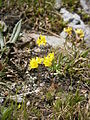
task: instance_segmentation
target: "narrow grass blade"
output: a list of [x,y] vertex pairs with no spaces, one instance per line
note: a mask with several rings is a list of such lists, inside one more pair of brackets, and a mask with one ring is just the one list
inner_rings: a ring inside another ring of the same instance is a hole
[[4,45],[4,39],[2,33],[0,31],[0,39],[1,49],[3,49]]

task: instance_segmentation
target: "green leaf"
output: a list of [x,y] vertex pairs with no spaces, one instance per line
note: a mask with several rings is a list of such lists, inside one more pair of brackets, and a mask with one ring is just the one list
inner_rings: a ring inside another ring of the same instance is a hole
[[86,56],[87,58],[88,53],[90,50],[89,48],[88,50],[87,50],[83,52],[82,51],[81,57],[85,58]]
[[15,43],[19,36],[21,28],[21,21],[23,20],[20,20],[15,26],[13,30],[13,32],[9,41],[11,43]]

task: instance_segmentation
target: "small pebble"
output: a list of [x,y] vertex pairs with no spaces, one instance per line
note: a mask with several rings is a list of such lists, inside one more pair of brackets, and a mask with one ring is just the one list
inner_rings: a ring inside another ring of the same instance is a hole
[[40,88],[37,88],[35,91],[35,93],[39,93],[40,92]]
[[41,83],[40,82],[40,87],[43,87],[45,84],[45,82]]
[[0,103],[1,105],[4,101],[4,99],[2,98],[0,98]]
[[26,105],[29,106],[30,105],[30,101],[28,101]]
[[71,90],[72,92],[73,88],[72,86],[71,86],[69,86],[69,90]]

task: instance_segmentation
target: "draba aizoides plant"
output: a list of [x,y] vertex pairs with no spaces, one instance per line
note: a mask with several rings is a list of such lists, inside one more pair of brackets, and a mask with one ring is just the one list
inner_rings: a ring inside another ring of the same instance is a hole
[[77,37],[81,39],[84,38],[84,31],[81,29],[77,29],[73,30],[72,27],[66,27],[68,28],[64,28],[64,32],[66,32],[69,36],[74,34],[72,33],[74,32],[76,36]]
[[[38,68],[40,64],[42,64],[46,67],[50,67],[52,64],[53,59],[54,61],[54,52],[50,52],[52,53],[48,53],[48,55],[43,57],[44,58],[40,57],[36,57],[31,59],[30,60],[29,66],[30,70],[33,69]],[[47,42],[45,36],[40,35],[37,40],[36,42],[39,47],[41,46],[45,46]]]
[[65,48],[59,49],[57,47],[57,51],[54,53],[56,54],[55,58],[51,67],[51,70],[61,75],[68,76],[72,79],[73,78],[77,78],[81,80],[81,79],[85,81],[86,80],[89,78],[89,68],[90,70],[89,66],[90,62],[89,61],[88,54],[90,51],[90,49],[86,48],[86,49],[84,48],[83,50],[83,46],[80,46],[85,44],[82,44],[84,39],[84,31],[81,29],[74,29],[70,27],[65,28],[64,30],[67,34],[66,41],[65,41],[66,43],[64,47]]

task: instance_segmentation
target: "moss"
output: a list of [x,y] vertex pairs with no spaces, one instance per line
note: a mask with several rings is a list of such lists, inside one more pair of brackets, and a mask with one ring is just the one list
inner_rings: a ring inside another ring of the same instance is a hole
[[53,97],[51,93],[49,91],[48,93],[47,91],[46,96],[47,101],[52,101],[53,99]]
[[76,11],[78,7],[79,5],[80,7],[80,1],[78,0],[62,0],[63,6],[64,6],[71,11]]

